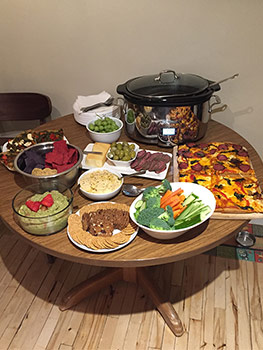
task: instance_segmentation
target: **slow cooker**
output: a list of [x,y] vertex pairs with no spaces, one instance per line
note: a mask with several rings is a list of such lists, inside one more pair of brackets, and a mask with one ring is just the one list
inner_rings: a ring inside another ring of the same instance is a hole
[[158,74],[142,76],[137,77],[129,80],[123,84],[117,86],[117,93],[124,96],[123,112],[125,123],[125,128],[127,135],[131,138],[140,142],[169,147],[179,144],[196,141],[202,138],[205,134],[207,129],[207,125],[211,117],[212,107],[221,103],[219,96],[213,94],[221,89],[220,84],[227,80],[235,78],[238,74],[222,80],[218,82],[214,82],[194,74],[190,74],[178,73],[172,70],[164,70]]

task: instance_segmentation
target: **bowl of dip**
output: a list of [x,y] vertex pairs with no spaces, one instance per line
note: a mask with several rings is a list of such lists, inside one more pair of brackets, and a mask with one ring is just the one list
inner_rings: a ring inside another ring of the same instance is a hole
[[123,178],[121,174],[116,171],[111,170],[103,168],[92,168],[81,175],[78,180],[78,184],[80,185],[80,191],[87,197],[95,201],[100,201],[107,200],[114,197],[119,193],[121,188],[123,184]]
[[57,185],[45,192],[40,184],[33,184],[25,187],[15,195],[12,201],[12,205],[16,222],[28,233],[36,235],[49,235],[60,231],[67,226],[68,216],[73,212],[73,194],[70,188],[61,183]]

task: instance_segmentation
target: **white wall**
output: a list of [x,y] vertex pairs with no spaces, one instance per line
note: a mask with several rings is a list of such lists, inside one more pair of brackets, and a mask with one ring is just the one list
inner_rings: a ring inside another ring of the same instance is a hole
[[194,73],[216,81],[238,72],[240,76],[221,85],[221,90],[218,94],[228,107],[225,111],[213,114],[213,118],[229,126],[246,138],[256,149],[263,159],[262,124],[263,42],[262,38],[263,26],[263,2],[259,0],[116,0],[109,1],[104,0],[0,0],[0,40],[1,46],[0,65],[1,91],[36,91],[48,94],[53,101],[53,117],[71,113],[73,103],[78,95],[95,94],[104,90],[116,95],[116,86],[135,76],[156,73],[167,68],[187,73]]

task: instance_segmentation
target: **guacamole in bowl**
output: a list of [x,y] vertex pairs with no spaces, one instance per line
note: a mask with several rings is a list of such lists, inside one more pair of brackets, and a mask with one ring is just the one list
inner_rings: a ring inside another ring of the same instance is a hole
[[26,232],[37,235],[48,235],[62,230],[67,224],[68,217],[72,212],[73,193],[72,193],[71,189],[62,184],[59,185],[49,191],[44,192],[38,184],[34,184],[26,187],[24,189],[17,193],[13,200],[12,204],[16,219],[17,222]]

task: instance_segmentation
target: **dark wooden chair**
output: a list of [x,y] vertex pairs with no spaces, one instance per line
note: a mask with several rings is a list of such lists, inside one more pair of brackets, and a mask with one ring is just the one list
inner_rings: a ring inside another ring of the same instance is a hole
[[[0,123],[5,122],[13,122],[34,121],[38,120],[41,125],[46,122],[46,118],[50,116],[52,109],[52,104],[50,98],[47,96],[39,93],[23,92],[11,92],[9,93],[0,93]],[[0,135],[0,145],[3,145],[10,137]]]

